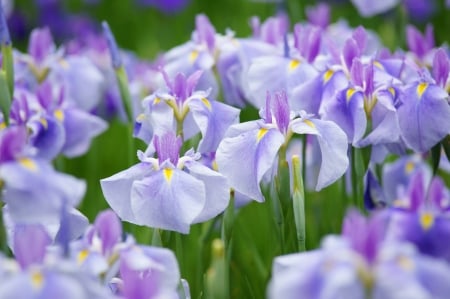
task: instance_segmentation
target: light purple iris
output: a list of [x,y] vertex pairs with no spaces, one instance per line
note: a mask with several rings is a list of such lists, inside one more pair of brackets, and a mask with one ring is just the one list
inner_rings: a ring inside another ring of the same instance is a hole
[[73,207],[77,205],[83,197],[86,187],[84,182],[68,175],[56,172],[48,161],[31,156],[26,144],[27,133],[24,127],[13,127],[0,131],[0,179],[3,185],[3,200],[6,204],[5,208],[7,208],[9,217],[13,223],[45,223],[54,221],[60,224],[61,210],[66,205]]
[[[138,156],[141,162],[111,177],[100,180],[104,196],[111,207],[122,220],[141,225],[177,231],[183,233],[188,233],[191,224],[203,222],[214,217],[223,211],[229,203],[229,188],[226,178],[196,161],[199,157],[192,150],[180,157],[179,153],[181,142],[172,132],[164,135],[154,137],[154,144],[148,148],[148,153],[139,152]],[[150,157],[154,154],[153,147],[157,155],[157,158]]]
[[179,72],[189,76],[199,70],[203,70],[203,75],[198,83],[199,89],[204,90],[211,88],[211,94],[214,99],[218,94],[218,85],[213,71],[213,67],[216,62],[216,57],[219,47],[219,39],[213,26],[206,15],[198,14],[195,21],[196,26],[195,30],[190,41],[182,45],[176,47],[166,52],[162,59],[162,65],[167,73],[170,77],[175,77]]
[[78,108],[68,101],[62,87],[53,85],[46,81],[37,90],[35,95],[24,89],[19,89],[11,108],[11,121],[16,124],[25,124],[30,130],[30,142],[37,150],[37,156],[50,160],[61,153],[69,157],[74,157],[84,154],[88,149],[93,138],[106,130],[107,126],[105,121]]
[[180,274],[177,261],[175,256],[169,249],[144,246],[136,246],[122,251],[120,258],[120,280],[118,283],[118,294],[122,296],[121,298],[128,299],[154,299],[161,298],[176,299],[180,298],[177,293],[177,288],[180,281]]
[[0,286],[0,298],[4,299],[11,298],[61,298],[80,299],[97,298],[102,299],[111,298],[111,294],[108,289],[99,282],[97,278],[79,269],[76,264],[64,259],[53,253],[50,247],[51,243],[51,239],[42,225],[21,225],[16,227],[13,239],[13,251],[20,268],[2,277],[2,283]]
[[343,236],[329,236],[325,238],[320,249],[303,253],[293,254],[277,257],[274,262],[271,280],[269,284],[269,298],[349,298],[360,299],[369,297],[375,299],[390,298],[394,299],[407,298],[446,298],[450,288],[446,282],[450,277],[450,266],[441,260],[420,254],[411,244],[405,243],[383,241],[386,219],[382,214],[374,215],[369,221],[356,212],[350,212],[344,221]]
[[260,189],[260,184],[263,178],[276,164],[275,160],[281,147],[288,144],[293,134],[308,134],[317,136],[321,151],[321,168],[317,182],[316,190],[322,189],[335,181],[344,173],[348,165],[346,135],[335,123],[314,118],[304,112],[300,112],[300,117],[289,109],[288,101],[285,93],[276,93],[273,100],[268,92],[265,108],[261,110],[262,119],[238,124],[230,127],[218,148],[216,155],[216,159],[219,171],[227,177],[232,188],[248,197],[260,202],[265,201]]
[[450,123],[448,120],[450,116],[450,106],[448,102],[449,97],[447,92],[444,89],[425,78],[407,85],[404,90],[399,99],[400,105],[398,109],[398,116],[401,133],[407,146],[417,152],[426,152],[450,133]]
[[181,72],[171,81],[163,71],[167,87],[167,91],[156,92],[143,100],[144,113],[137,117],[135,128],[135,135],[150,144],[154,134],[163,134],[167,131],[175,131],[182,124],[182,132],[185,141],[200,132],[202,136],[197,151],[201,153],[215,152],[219,143],[229,126],[238,122],[239,110],[235,108],[211,99],[209,95],[209,91],[194,90],[203,72],[199,71],[186,78]]

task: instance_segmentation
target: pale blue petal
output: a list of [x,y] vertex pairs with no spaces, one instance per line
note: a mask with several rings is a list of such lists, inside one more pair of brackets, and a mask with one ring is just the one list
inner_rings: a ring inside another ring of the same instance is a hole
[[187,234],[189,232],[190,226],[203,209],[205,204],[205,186],[201,181],[186,173],[176,168],[171,168],[170,178],[164,174],[165,169],[155,172],[141,180],[133,182],[131,198],[131,209],[133,213],[137,224],[158,228],[176,231]]
[[147,176],[153,171],[151,165],[147,163],[140,163],[135,165],[108,178],[103,179],[100,181],[103,194],[106,200],[110,206],[122,220],[135,223],[136,219],[131,209],[131,189],[134,181],[142,179]]
[[344,174],[348,167],[349,162],[347,155],[347,150],[348,146],[347,142],[347,138],[345,134],[334,122],[328,121],[324,121],[317,119],[313,119],[307,120],[299,119],[292,122],[291,127],[292,131],[299,134],[311,134],[317,136],[321,151],[322,161],[316,187],[316,191],[318,191],[334,182]]
[[[259,185],[264,175],[273,165],[279,149],[284,142],[284,136],[276,129],[257,129],[243,132],[233,137],[228,137],[222,140],[216,153],[216,159],[219,171],[227,177],[230,186],[239,192],[260,202],[265,201]],[[254,123],[233,126],[229,129],[234,133],[238,133],[240,126],[254,126]],[[262,138],[258,141],[261,130],[267,130]]]
[[227,179],[221,174],[197,162],[193,161],[185,164],[186,167],[191,175],[204,183],[206,199],[203,209],[193,222],[196,223],[203,222],[213,218],[225,210],[228,205],[230,196],[230,187],[228,186]]

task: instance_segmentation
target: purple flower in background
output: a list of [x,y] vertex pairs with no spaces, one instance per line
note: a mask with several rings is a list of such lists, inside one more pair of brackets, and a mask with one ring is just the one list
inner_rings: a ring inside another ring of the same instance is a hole
[[268,91],[266,101],[266,107],[260,111],[263,119],[238,124],[231,126],[220,144],[216,153],[216,159],[219,171],[226,176],[232,188],[246,196],[260,202],[265,201],[260,189],[260,183],[266,173],[276,165],[275,160],[282,145],[287,146],[293,133],[302,134],[308,134],[317,136],[321,152],[321,169],[315,190],[320,190],[335,181],[344,173],[348,166],[347,151],[347,144],[345,135],[337,125],[331,122],[313,118],[302,111],[299,118],[293,119],[295,113],[290,111],[287,98],[285,93],[276,93],[272,101]]
[[397,110],[398,114],[399,124],[402,136],[407,146],[417,152],[426,152],[450,133],[450,106],[448,102],[449,97],[446,91],[428,80],[424,78],[422,80],[406,85],[404,92],[400,95],[399,100],[400,105]]
[[435,257],[445,259],[450,262],[450,247],[448,243],[443,241],[450,238],[450,222],[448,217],[450,209],[450,194],[443,181],[437,176],[429,183],[423,179],[423,173],[417,172],[412,179],[404,195],[395,201],[390,211],[390,225],[388,233],[388,239],[407,241],[415,244],[420,252]]
[[[154,137],[153,145],[149,146],[147,153],[138,152],[138,157],[142,162],[108,178],[100,180],[104,196],[111,207],[122,220],[141,225],[177,231],[183,233],[188,233],[191,224],[203,222],[216,216],[227,207],[229,199],[229,188],[226,178],[196,161],[200,158],[192,150],[180,157],[179,153],[181,142],[172,132],[164,135]],[[151,158],[155,150],[158,158]]]
[[351,0],[351,1],[356,7],[361,15],[365,17],[369,17],[386,11],[393,8],[394,7],[402,1],[400,0],[390,0],[382,1],[360,0]]
[[331,14],[329,5],[323,2],[322,2],[320,3],[319,3],[315,6],[311,6],[306,8],[306,12],[307,18],[310,24],[320,27],[320,28],[324,29],[329,25],[330,21],[330,14]]
[[409,49],[412,53],[416,55],[419,64],[425,64],[426,60],[425,59],[428,53],[429,53],[434,49],[435,45],[434,34],[434,30],[432,25],[427,25],[424,35],[418,29],[411,25],[407,25],[406,32],[407,44]]
[[180,298],[177,293],[177,288],[180,282],[180,274],[177,261],[175,256],[170,250],[163,248],[143,246],[135,246],[128,249],[123,250],[120,255],[120,280],[117,282],[118,286],[118,295],[125,299],[153,299],[161,298],[176,299]]
[[375,299],[390,298],[394,299],[407,298],[446,298],[450,288],[446,282],[450,277],[450,266],[441,260],[420,254],[410,243],[388,242],[383,240],[386,218],[383,214],[375,215],[369,220],[354,212],[350,212],[344,222],[343,236],[329,236],[325,238],[320,249],[303,253],[293,254],[277,257],[274,262],[271,280],[269,284],[269,298],[347,298],[362,299],[368,296]]

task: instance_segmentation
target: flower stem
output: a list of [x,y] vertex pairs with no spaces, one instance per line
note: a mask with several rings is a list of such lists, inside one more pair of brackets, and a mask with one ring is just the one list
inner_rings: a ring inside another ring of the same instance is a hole
[[306,241],[305,218],[305,203],[304,188],[302,174],[302,169],[300,160],[298,156],[294,155],[292,158],[292,166],[293,188],[293,192],[292,196],[293,204],[294,217],[296,229],[297,236],[298,250],[301,252],[306,250]]

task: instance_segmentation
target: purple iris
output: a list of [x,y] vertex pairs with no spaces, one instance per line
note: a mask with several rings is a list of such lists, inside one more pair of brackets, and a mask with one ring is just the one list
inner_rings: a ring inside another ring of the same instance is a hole
[[268,92],[266,102],[266,107],[260,110],[264,119],[237,124],[230,127],[218,148],[216,155],[216,159],[219,171],[227,177],[232,188],[248,197],[260,202],[265,201],[260,189],[260,184],[263,178],[276,164],[275,160],[281,147],[286,147],[294,133],[301,134],[308,134],[317,136],[321,151],[321,168],[316,186],[316,190],[322,189],[335,181],[344,173],[348,165],[346,135],[335,123],[314,118],[302,111],[299,116],[290,110],[286,93],[276,93],[273,100]]
[[[122,172],[101,180],[101,184],[104,196],[112,208],[122,220],[141,225],[177,231],[183,233],[188,233],[191,224],[203,222],[214,217],[223,211],[229,203],[229,189],[226,178],[196,161],[200,158],[192,150],[180,157],[179,152],[181,145],[181,140],[169,132],[164,135],[154,137],[153,145],[149,147],[147,153],[138,152],[138,156],[141,162]],[[158,158],[151,157],[155,151]]]
[[386,217],[382,214],[374,215],[368,220],[356,212],[350,212],[344,221],[343,236],[328,236],[323,240],[321,248],[317,250],[277,257],[274,262],[271,280],[269,284],[269,298],[352,298],[357,299],[370,297],[375,299],[388,298],[445,298],[450,290],[446,280],[450,278],[450,266],[441,260],[420,254],[410,243],[384,242],[384,232],[386,228]]
[[186,78],[185,74],[179,73],[172,82],[168,77],[167,74],[163,71],[167,87],[167,91],[156,92],[143,100],[144,113],[138,116],[135,125],[135,135],[150,144],[153,134],[162,134],[167,131],[173,131],[178,130],[186,140],[200,132],[202,136],[197,151],[201,153],[206,153],[215,152],[219,143],[229,126],[238,122],[239,110],[235,108],[211,99],[210,100],[209,91],[196,90],[195,88],[203,72],[199,71]]

